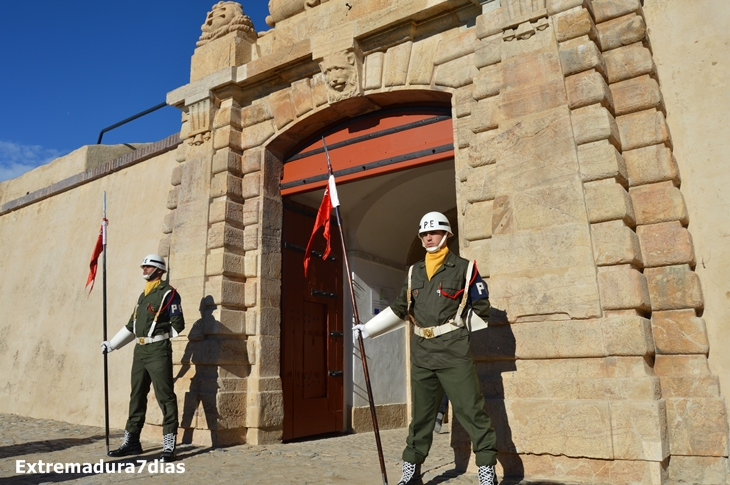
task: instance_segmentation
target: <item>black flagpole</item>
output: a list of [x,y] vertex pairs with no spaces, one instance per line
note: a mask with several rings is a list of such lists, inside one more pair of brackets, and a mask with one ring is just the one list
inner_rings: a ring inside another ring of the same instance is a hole
[[[107,276],[106,272],[107,250],[107,239],[106,196],[106,192],[104,192],[103,201],[102,242],[103,248],[102,247],[103,257],[102,261],[103,283],[103,341],[107,342]],[[106,444],[106,450],[108,455],[110,446],[109,437],[109,406],[108,383],[108,354],[104,351],[104,394],[105,416]]]
[[[386,469],[375,408],[365,351],[364,344],[361,332],[358,332],[358,340],[369,403],[378,453],[383,483],[384,485],[388,485]],[[343,252],[343,257],[347,273],[353,311],[355,322],[360,322],[355,296],[352,275],[350,268],[345,242],[339,206],[339,204],[335,209]],[[329,175],[333,174],[329,155],[326,143],[324,137],[322,137],[323,144],[327,160],[328,170]]]

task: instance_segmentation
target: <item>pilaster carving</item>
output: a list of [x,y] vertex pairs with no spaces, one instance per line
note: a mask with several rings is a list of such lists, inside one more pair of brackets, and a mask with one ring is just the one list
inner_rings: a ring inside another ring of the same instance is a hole
[[189,125],[187,135],[187,140],[188,144],[197,146],[202,144],[206,141],[210,140],[211,136],[211,128],[214,111],[216,107],[215,101],[210,98],[206,98],[188,106],[188,121]]

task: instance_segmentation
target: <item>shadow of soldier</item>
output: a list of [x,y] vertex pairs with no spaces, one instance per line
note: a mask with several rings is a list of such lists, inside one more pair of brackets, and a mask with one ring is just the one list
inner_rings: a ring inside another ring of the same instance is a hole
[[[439,475],[433,477],[426,482],[424,482],[424,485],[438,485],[443,483],[447,483],[455,479],[464,474],[464,471],[452,469],[441,472]],[[423,470],[424,474],[430,470]]]
[[105,440],[105,435],[91,435],[93,436],[78,438],[66,438],[27,442],[23,442],[0,447],[0,459],[5,459],[29,454],[40,453],[48,453],[93,443]]
[[[471,333],[471,351],[474,358],[481,389],[485,399],[485,406],[495,430],[497,439],[498,461],[503,469],[503,483],[516,483],[524,478],[524,466],[514,443],[505,404],[505,393],[502,373],[512,372],[516,370],[515,359],[516,342],[511,326],[508,322],[507,313],[503,310],[492,308],[490,312],[489,328]],[[452,427],[452,446],[455,451],[456,470],[466,470],[472,455],[471,442],[466,432],[454,416]]]
[[[181,443],[188,444],[193,442],[193,436],[196,430],[209,430],[210,436],[205,439],[196,438],[196,441],[206,444],[214,444],[215,440],[213,432],[216,428],[219,416],[217,407],[218,381],[218,366],[209,364],[216,361],[214,353],[220,352],[215,343],[206,338],[206,328],[216,323],[213,313],[217,308],[212,296],[208,295],[201,300],[199,309],[201,318],[194,323],[187,335],[188,339],[184,353],[180,360],[180,367],[175,377],[176,389],[186,389],[184,396],[180,422],[182,433]],[[194,368],[193,375],[188,377],[191,367]],[[202,413],[199,411],[202,403]]]

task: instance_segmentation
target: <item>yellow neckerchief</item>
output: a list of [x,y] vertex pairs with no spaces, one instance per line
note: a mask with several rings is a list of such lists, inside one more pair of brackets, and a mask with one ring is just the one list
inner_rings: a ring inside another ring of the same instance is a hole
[[425,259],[425,264],[427,274],[429,281],[435,273],[440,267],[443,263],[446,257],[449,252],[448,248],[445,244],[441,249],[433,253],[427,253]]
[[152,281],[147,282],[145,286],[144,292],[145,296],[146,296],[158,286],[160,285],[161,281],[159,278],[158,280]]

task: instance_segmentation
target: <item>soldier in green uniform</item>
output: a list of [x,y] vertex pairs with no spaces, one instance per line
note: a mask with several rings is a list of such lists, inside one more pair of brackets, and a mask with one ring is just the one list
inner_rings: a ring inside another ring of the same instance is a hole
[[412,266],[400,294],[392,305],[365,324],[355,325],[355,336],[359,330],[364,337],[377,337],[404,325],[406,317],[413,323],[414,334],[411,338],[411,388],[412,418],[403,456],[403,475],[398,485],[422,484],[420,465],[425,461],[432,443],[435,419],[445,391],[452,403],[454,413],[471,438],[478,468],[479,485],[493,485],[496,481],[494,470],[497,454],[495,433],[484,407],[484,402],[470,349],[470,331],[477,329],[470,322],[487,320],[490,308],[487,287],[476,270],[468,261],[449,252],[446,242],[447,238],[453,235],[447,218],[442,213],[432,212],[423,216],[418,233],[427,252],[425,259]]
[[124,442],[118,449],[109,452],[109,456],[117,457],[141,454],[143,452],[139,439],[145,420],[150,383],[154,386],[155,395],[163,415],[163,446],[162,461],[173,461],[175,457],[175,446],[178,423],[178,410],[172,371],[172,347],[169,339],[178,335],[184,328],[184,320],[182,312],[180,296],[175,289],[161,278],[166,271],[165,261],[160,255],[150,254],[142,262],[143,277],[147,282],[128,323],[112,339],[101,344],[102,352],[110,352],[120,348],[134,340],[135,345],[131,375],[131,390],[128,419],[126,424]]

